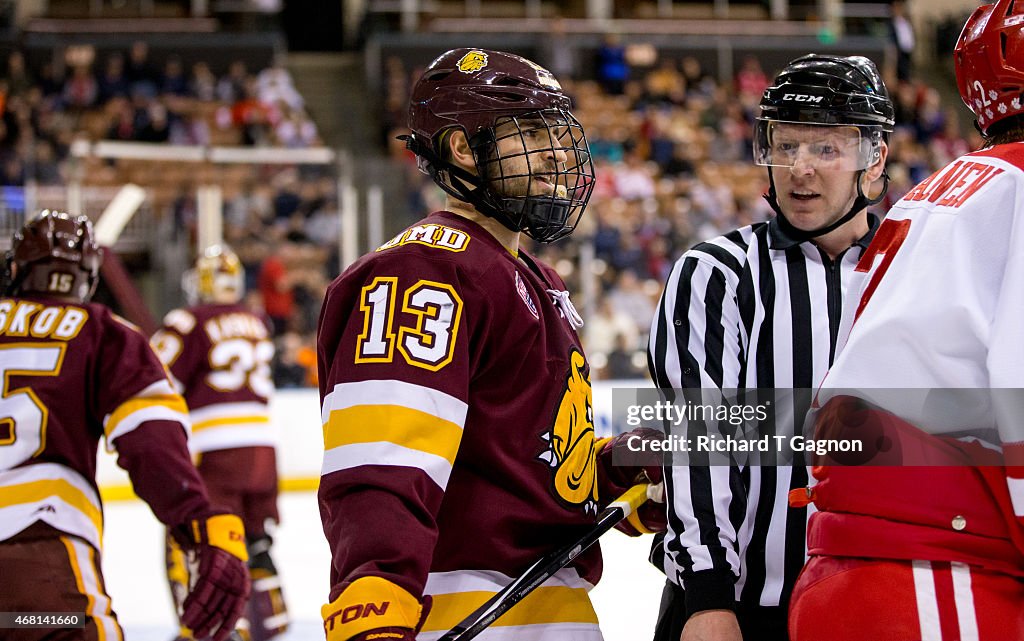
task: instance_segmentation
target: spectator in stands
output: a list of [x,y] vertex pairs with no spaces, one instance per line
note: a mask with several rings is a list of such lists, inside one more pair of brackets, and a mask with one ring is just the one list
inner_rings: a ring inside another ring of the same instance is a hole
[[304,387],[309,385],[307,367],[300,362],[299,352],[302,347],[302,337],[294,331],[288,331],[275,339],[275,356],[272,369],[274,385],[278,388],[287,388]]
[[194,64],[192,68],[192,75],[189,81],[188,95],[202,102],[212,102],[216,100],[217,96],[216,90],[217,80],[207,63],[201,61]]
[[256,95],[261,103],[268,105],[276,105],[280,102],[293,110],[302,110],[304,106],[304,100],[295,87],[290,73],[284,66],[282,60],[276,59],[271,67],[261,70],[257,77],[257,90]]
[[296,255],[296,249],[291,242],[281,241],[268,257],[264,260],[259,273],[258,286],[263,298],[265,312],[271,320],[275,337],[285,332],[288,328],[295,311],[294,287],[294,278],[290,271],[292,262]]
[[646,377],[646,359],[643,353],[637,351],[635,342],[630,342],[628,337],[619,333],[615,338],[615,346],[607,355],[607,361],[603,373],[603,378],[619,380],[641,379]]
[[645,286],[632,270],[624,270],[619,275],[615,283],[615,287],[608,296],[612,304],[627,313],[638,328],[649,328],[655,312],[655,305],[649,293],[645,292]]
[[909,82],[911,78],[912,55],[915,45],[915,35],[913,26],[906,12],[906,6],[904,0],[894,0],[891,5],[891,20],[889,28],[890,41],[896,53],[896,67],[897,79],[901,82]]
[[274,130],[276,140],[279,145],[290,148],[304,148],[319,145],[320,141],[316,126],[313,122],[302,110],[290,110],[287,114],[276,126]]
[[597,81],[606,93],[612,95],[619,95],[623,94],[626,82],[629,78],[629,66],[626,59],[626,51],[618,34],[614,32],[609,32],[604,35],[603,43],[597,51],[595,69]]
[[687,97],[702,96],[706,98],[711,98],[715,90],[716,84],[713,78],[704,72],[701,64],[697,58],[693,56],[687,56],[683,58],[681,66],[682,74],[686,84]]
[[33,177],[36,182],[41,185],[57,185],[63,183],[63,178],[60,173],[55,152],[53,146],[48,140],[43,139],[36,142],[33,148]]
[[646,165],[642,156],[634,147],[626,153],[624,166],[619,167],[614,174],[614,183],[616,191],[619,196],[628,200],[654,197],[655,191],[655,186],[652,173]]
[[236,103],[246,97],[246,85],[249,76],[244,62],[240,60],[235,60],[229,65],[227,74],[220,79],[217,84],[217,96],[222,102],[231,103]]
[[132,42],[129,52],[128,61],[125,67],[125,76],[130,84],[132,94],[140,92],[148,96],[153,96],[157,93],[158,75],[151,65],[149,58],[149,51],[148,44],[143,41]]
[[152,102],[147,109],[146,122],[137,132],[136,139],[142,142],[167,142],[170,135],[170,127],[167,110],[166,106],[159,102]]
[[25,95],[34,84],[34,80],[26,66],[24,56],[21,51],[15,50],[10,53],[8,57],[6,74],[4,78],[7,85],[7,95],[11,97]]
[[124,98],[115,98],[107,104],[106,110],[109,115],[110,124],[106,133],[107,139],[126,141],[136,139],[136,123],[135,112],[130,102]]
[[168,140],[171,144],[184,145],[197,145],[202,146],[211,144],[211,138],[209,125],[200,115],[196,113],[194,108],[187,108],[184,112],[177,114],[170,119],[170,127]]
[[541,39],[539,62],[564,83],[570,82],[576,78],[578,73],[576,57],[576,50],[568,40],[565,21],[561,16],[557,16],[549,24],[549,30],[545,37]]
[[665,106],[681,105],[685,99],[686,87],[686,81],[683,75],[679,70],[675,59],[668,57],[664,57],[659,62],[657,67],[646,75],[643,82],[644,90],[644,99],[646,103]]
[[91,106],[96,102],[98,95],[98,85],[90,67],[84,64],[74,66],[71,78],[65,82],[62,94],[63,101],[66,106],[78,110],[83,110]]
[[596,314],[586,319],[584,339],[587,352],[591,354],[603,353],[607,354],[614,350],[618,337],[625,337],[627,344],[635,348],[639,343],[639,330],[634,320],[624,311],[614,306],[609,298],[601,298]]
[[170,94],[176,96],[186,96],[188,93],[188,80],[185,75],[183,66],[181,60],[174,55],[166,60],[160,86],[160,93],[165,94]]
[[130,96],[130,84],[124,73],[124,59],[121,54],[116,53],[108,56],[105,62],[104,69],[98,80],[98,98],[101,103],[105,103],[116,98]]
[[769,86],[769,80],[756,56],[749,55],[744,58],[741,69],[736,74],[735,82],[737,95],[741,104],[753,110],[759,102],[765,89]]
[[231,113],[234,126],[241,128],[243,145],[258,146],[266,144],[269,140],[271,124],[271,111],[269,105],[259,100],[257,83],[255,78],[250,76],[246,78],[243,97],[232,106]]

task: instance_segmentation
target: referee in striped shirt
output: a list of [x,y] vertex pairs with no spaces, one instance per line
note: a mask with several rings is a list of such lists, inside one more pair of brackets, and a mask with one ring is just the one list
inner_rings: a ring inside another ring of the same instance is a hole
[[[849,322],[854,310],[844,307],[845,292],[860,280],[854,268],[879,223],[866,209],[881,200],[888,182],[883,168],[888,152],[886,141],[894,126],[894,108],[875,65],[866,58],[811,55],[792,61],[763,93],[754,138],[755,163],[769,167],[770,189],[766,197],[777,215],[770,222],[753,224],[695,246],[678,260],[667,282],[651,332],[648,360],[653,380],[660,388],[815,388],[835,357],[841,320]],[[791,589],[805,561],[806,508],[788,508],[788,491],[808,485],[808,473],[799,454],[791,466],[677,466],[667,472],[669,531],[652,549],[652,561],[668,575],[655,641],[770,641],[787,639],[786,616]],[[803,400],[776,410],[767,422],[798,434],[810,393]],[[871,197],[874,182],[881,181],[881,194]]]

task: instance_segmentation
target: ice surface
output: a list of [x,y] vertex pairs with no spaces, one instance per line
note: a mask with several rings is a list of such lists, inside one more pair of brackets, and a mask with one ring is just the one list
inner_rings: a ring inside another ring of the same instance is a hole
[[[162,527],[142,501],[107,503],[103,567],[108,590],[112,598],[114,609],[126,632],[126,641],[172,641],[176,629],[164,572]],[[283,581],[284,594],[292,617],[292,627],[280,641],[309,641],[323,638],[320,608],[327,598],[330,555],[321,527],[315,494],[310,491],[282,494],[280,505],[282,524],[275,537],[274,558]],[[646,641],[652,636],[664,579],[646,560],[651,537],[629,538],[613,530],[601,540],[605,558],[605,575],[592,595],[606,641]]]

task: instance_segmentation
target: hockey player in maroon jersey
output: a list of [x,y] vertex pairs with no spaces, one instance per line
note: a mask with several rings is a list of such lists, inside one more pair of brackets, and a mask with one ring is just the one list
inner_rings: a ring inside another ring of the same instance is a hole
[[[184,281],[191,305],[168,313],[152,342],[187,403],[192,426],[191,448],[212,499],[241,515],[247,535],[252,591],[244,619],[239,622],[239,634],[244,640],[265,641],[286,631],[288,619],[279,578],[270,554],[272,540],[266,527],[279,521],[277,506],[278,486],[275,445],[271,429],[268,403],[275,390],[270,372],[274,349],[267,324],[240,302],[244,293],[244,271],[236,254],[225,246],[216,245],[206,249]],[[176,603],[180,605],[189,577],[173,538],[168,537],[168,577]]]
[[[102,256],[87,218],[44,211],[15,235],[7,261],[8,285],[0,302],[0,366],[5,384],[0,411],[0,612],[85,612],[85,628],[60,631],[60,639],[97,641],[124,639],[105,589],[100,564],[103,518],[95,475],[98,443],[102,437],[130,477],[136,493],[147,502],[184,551],[196,579],[182,605],[182,623],[198,638],[226,639],[242,611],[249,591],[244,532],[240,518],[214,507],[188,453],[186,404],[171,385],[160,361],[138,329],[103,306],[89,301],[97,282]],[[53,628],[4,629],[4,640],[21,641],[55,638]]]
[[[330,601],[322,610],[328,641],[437,639],[542,555],[571,542],[593,525],[597,511],[644,475],[641,467],[611,466],[611,453],[624,439],[595,440],[588,365],[576,333],[582,323],[558,274],[520,248],[521,233],[543,243],[570,235],[580,219],[593,186],[593,168],[582,127],[569,111],[570,102],[548,70],[515,55],[478,49],[456,49],[443,54],[430,65],[413,89],[408,146],[419,158],[420,165],[449,195],[445,210],[435,212],[350,266],[328,289],[319,324],[318,355],[325,452],[319,496],[324,529],[333,553]],[[542,641],[596,641],[602,638],[588,592],[601,574],[600,550],[594,545],[481,634],[479,638]],[[664,505],[647,505],[650,526],[664,526]],[[657,460],[647,472],[660,481]]]

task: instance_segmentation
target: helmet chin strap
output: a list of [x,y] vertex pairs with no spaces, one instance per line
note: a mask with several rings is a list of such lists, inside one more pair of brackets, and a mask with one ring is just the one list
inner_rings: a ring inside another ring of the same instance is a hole
[[803,242],[829,233],[837,229],[851,220],[861,211],[882,201],[888,189],[889,179],[887,173],[884,169],[881,177],[884,181],[883,188],[877,197],[869,198],[863,193],[862,184],[862,178],[866,170],[862,169],[857,172],[855,179],[857,187],[857,196],[854,200],[849,211],[836,221],[826,226],[809,231],[796,228],[784,215],[778,203],[776,188],[771,170],[769,169],[770,190],[762,196],[776,214],[779,226],[787,236],[799,242]]

